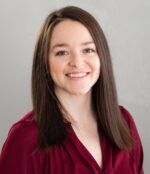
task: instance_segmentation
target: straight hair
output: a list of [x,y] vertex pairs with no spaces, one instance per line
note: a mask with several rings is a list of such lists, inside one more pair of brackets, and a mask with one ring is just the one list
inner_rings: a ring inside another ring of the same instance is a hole
[[130,151],[133,147],[133,140],[128,126],[122,116],[118,102],[115,82],[110,53],[106,38],[99,24],[93,16],[86,11],[78,7],[71,6],[67,6],[51,13],[46,18],[38,37],[35,48],[33,60],[32,73],[32,100],[33,106],[34,118],[38,126],[39,132],[39,137],[38,146],[40,149],[49,148],[58,144],[62,143],[67,136],[66,124],[71,124],[69,120],[65,119],[66,110],[61,104],[56,95],[54,91],[54,83],[51,77],[50,70],[48,64],[48,59],[50,44],[52,33],[56,25],[62,21],[68,19],[80,22],[82,24],[87,28],[93,39],[96,46],[97,52],[99,56],[101,64],[100,74],[99,78],[92,88],[92,100],[93,108],[97,118],[97,121],[99,134],[103,133],[108,139],[113,146],[121,150],[125,150]]

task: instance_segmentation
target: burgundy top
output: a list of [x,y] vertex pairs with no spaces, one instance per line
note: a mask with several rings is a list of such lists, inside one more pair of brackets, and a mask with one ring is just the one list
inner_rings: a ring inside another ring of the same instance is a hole
[[91,154],[81,142],[78,138],[71,126],[67,125],[68,135],[64,142],[60,145],[55,146],[51,151],[41,150],[36,149],[38,137],[38,130],[35,122],[31,118],[32,112],[29,113],[22,118],[22,119],[12,126],[7,139],[2,149],[0,160],[0,174],[57,174],[143,174],[143,168],[142,170],[143,160],[143,153],[141,144],[139,136],[133,120],[129,112],[122,107],[120,107],[122,114],[127,122],[131,130],[132,135],[136,142],[136,146],[131,152],[127,152],[114,149],[103,134],[100,139],[101,143],[102,152],[103,168],[101,168]]

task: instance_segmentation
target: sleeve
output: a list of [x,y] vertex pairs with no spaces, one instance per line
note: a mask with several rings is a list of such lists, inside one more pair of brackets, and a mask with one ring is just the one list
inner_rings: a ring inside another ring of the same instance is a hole
[[128,124],[131,131],[131,134],[135,143],[134,147],[131,153],[133,159],[135,164],[135,168],[137,168],[134,170],[138,171],[138,174],[144,174],[143,167],[143,149],[140,137],[134,121],[131,115],[125,108],[121,106],[121,111],[122,109],[123,114],[126,118],[124,119],[127,119]]
[[[16,124],[12,127],[4,144],[1,152],[0,159],[0,174],[12,174],[10,173],[17,174],[33,174],[30,161],[31,151],[31,145],[32,139],[31,141],[31,136],[27,136],[29,130],[30,131],[27,126],[23,123],[20,123]],[[31,132],[30,134],[32,134]]]

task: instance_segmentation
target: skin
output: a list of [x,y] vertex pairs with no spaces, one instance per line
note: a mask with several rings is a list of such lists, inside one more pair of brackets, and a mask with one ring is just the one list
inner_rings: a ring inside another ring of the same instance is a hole
[[99,77],[100,71],[100,60],[96,51],[96,47],[90,34],[84,26],[78,22],[73,21],[69,20],[65,20],[57,25],[54,29],[51,40],[50,49],[49,63],[50,67],[50,72],[55,84],[56,93],[61,90],[61,93],[68,93],[71,95],[83,95],[90,91],[92,87],[95,83]]
[[100,75],[100,60],[96,50],[96,47],[92,38],[89,32],[85,26],[78,22],[72,20],[66,19],[55,26],[52,35],[50,43],[49,61],[50,73],[55,85],[55,92],[58,98],[64,107],[67,111],[69,116],[69,120],[71,120],[72,126],[76,134],[79,139],[84,145],[92,155],[100,166],[102,166],[102,157],[101,153],[99,137],[97,128],[97,124],[94,113],[92,107],[91,94],[92,88],[98,79]]

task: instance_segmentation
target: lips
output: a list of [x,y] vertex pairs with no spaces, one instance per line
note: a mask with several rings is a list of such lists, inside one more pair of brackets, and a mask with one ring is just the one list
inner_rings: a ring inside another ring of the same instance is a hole
[[72,73],[68,73],[65,75],[71,78],[81,78],[86,76],[90,73],[88,72],[70,72]]

